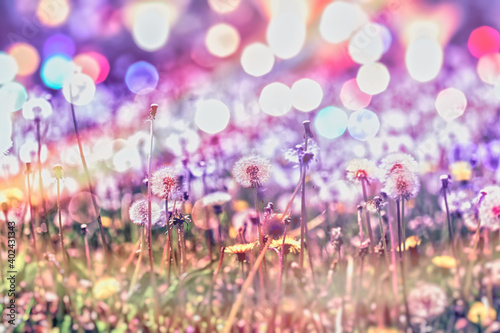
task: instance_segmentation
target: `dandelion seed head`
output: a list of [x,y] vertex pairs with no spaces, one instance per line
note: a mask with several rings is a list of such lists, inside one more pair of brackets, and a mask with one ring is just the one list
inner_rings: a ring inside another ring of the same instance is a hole
[[[140,226],[145,226],[148,222],[148,200],[140,200],[135,202],[131,206],[129,210],[129,215],[132,222]],[[159,206],[156,202],[151,202],[151,218],[152,224],[156,224],[156,222],[160,219],[161,215],[161,211]]]
[[484,197],[481,202],[479,208],[479,217],[481,221],[481,226],[489,229],[495,231],[500,229],[500,186],[488,186],[480,192],[485,193]]
[[414,158],[410,155],[405,153],[392,153],[385,157],[380,163],[380,167],[384,173],[383,178],[387,177],[390,173],[396,173],[406,171],[417,174],[419,169],[418,164]]
[[379,169],[374,162],[367,159],[353,159],[347,164],[346,169],[346,175],[348,179],[353,182],[365,180],[369,182],[378,177]]
[[152,176],[151,183],[151,189],[153,194],[158,197],[164,199],[171,198],[179,189],[179,179],[180,175],[178,171],[173,167],[163,167],[155,172]]
[[264,183],[269,180],[271,172],[271,166],[270,161],[260,156],[254,155],[250,156],[244,157],[236,162],[233,168],[233,176],[238,183],[242,186],[248,188],[258,188]]
[[411,310],[412,308],[411,314],[419,319],[427,320],[432,319],[444,313],[448,304],[447,297],[443,289],[436,285],[429,283],[423,283],[417,286],[408,294],[408,303]]
[[420,182],[416,174],[412,172],[406,171],[401,171],[396,173],[392,173],[385,179],[383,191],[390,197],[395,200],[408,200],[412,197],[416,196],[420,188]]

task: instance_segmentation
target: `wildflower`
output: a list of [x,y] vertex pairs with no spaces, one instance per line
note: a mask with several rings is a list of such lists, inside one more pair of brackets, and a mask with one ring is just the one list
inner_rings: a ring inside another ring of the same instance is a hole
[[224,251],[225,253],[236,254],[237,256],[237,261],[242,262],[246,260],[246,253],[250,251],[255,247],[257,243],[253,241],[253,243],[238,244],[230,246],[225,247]]
[[365,180],[369,183],[378,176],[379,169],[374,162],[367,159],[353,159],[347,164],[346,169],[346,173],[348,180],[353,182],[357,181],[361,182],[361,181]]
[[426,320],[432,319],[442,314],[446,309],[448,302],[445,292],[438,286],[430,283],[422,283],[413,289],[408,296],[408,302],[412,316]]
[[381,161],[381,168],[384,172],[382,177],[384,185],[383,192],[395,200],[401,200],[403,199],[408,200],[417,194],[420,188],[420,183],[417,175],[418,169],[418,165],[414,158],[407,154],[399,153],[395,153],[389,155]]
[[481,226],[485,226],[484,227],[494,231],[500,229],[500,186],[488,186],[480,192],[485,193],[484,197],[481,202],[479,208],[479,217],[481,221]]
[[251,155],[240,159],[236,162],[233,168],[233,175],[235,179],[241,186],[249,188],[257,188],[270,179],[271,167],[270,162],[266,159],[262,157],[255,155]]
[[[129,215],[132,222],[140,226],[145,226],[148,222],[148,200],[140,200],[135,202],[131,206],[129,210]],[[151,216],[152,224],[156,224],[156,222],[161,218],[161,213],[159,205],[154,202],[151,202]]]
[[162,199],[167,199],[172,197],[174,193],[179,190],[179,180],[180,174],[172,167],[163,167],[155,172],[152,176],[151,183],[151,189],[153,194]]
[[471,165],[469,162],[463,161],[459,161],[450,165],[449,169],[452,176],[455,181],[468,181],[471,179],[472,171]]
[[443,256],[437,256],[432,259],[432,263],[437,266],[442,268],[451,269],[457,267],[457,263],[456,259],[450,256],[445,255]]
[[475,324],[480,324],[484,326],[492,321],[496,318],[497,314],[496,310],[492,307],[486,306],[481,302],[476,302],[471,306],[467,315],[467,319],[471,322]]
[[[292,253],[297,254],[300,250],[300,241],[298,241],[292,237],[288,236],[286,236],[285,241],[285,249],[284,254]],[[270,247],[280,250],[283,244],[283,239],[282,237],[279,239],[274,239],[271,243]]]
[[[421,244],[421,240],[418,235],[413,235],[408,237],[407,237],[405,241],[405,249],[409,250],[407,249],[415,248],[419,245]],[[399,247],[398,246],[398,251],[400,251]]]
[[94,297],[98,300],[105,300],[109,298],[118,293],[120,289],[120,285],[118,280],[112,277],[104,277],[97,281],[93,287],[93,291]]

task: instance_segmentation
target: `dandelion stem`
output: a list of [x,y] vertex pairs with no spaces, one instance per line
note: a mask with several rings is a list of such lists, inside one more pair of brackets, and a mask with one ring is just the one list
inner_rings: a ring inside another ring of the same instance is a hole
[[42,226],[42,230],[44,230],[43,226],[45,225],[47,236],[54,250],[54,246],[50,234],[50,227],[48,222],[47,224],[47,211],[44,193],[43,186],[42,171],[41,154],[41,150],[42,146],[41,143],[40,122],[40,118],[35,116],[36,133],[38,146],[37,153],[37,161],[39,181],[39,188],[41,200],[42,208],[43,210],[40,217],[40,225]]
[[[401,275],[403,294],[403,300],[404,302],[406,319],[405,324],[405,325],[407,329],[410,321],[410,314],[406,293],[406,284],[404,266],[404,261],[402,255],[401,257],[402,250],[401,244],[399,250],[400,254],[400,265]],[[405,209],[404,208],[403,199],[401,203],[402,208],[400,211],[399,200],[396,200],[397,207],[398,225],[399,230],[401,231],[401,219],[404,213],[401,211]],[[401,241],[401,236],[400,238],[400,243]]]
[[87,266],[88,274],[88,278],[92,281],[96,280],[95,279],[93,275],[93,271],[91,266],[90,255],[88,240],[87,231],[87,226],[85,223],[81,228],[83,233],[84,239],[85,250]]
[[209,314],[207,331],[205,332],[209,333],[212,331],[212,327],[213,305],[213,293],[214,289],[220,269],[221,269],[224,257],[224,252],[225,248],[221,247],[220,249],[219,262],[217,267],[213,274],[212,279],[212,283],[210,284],[209,299]]
[[[299,262],[299,266],[301,270],[303,269],[304,255],[305,248],[304,243],[305,237],[306,211],[305,188],[305,178],[306,168],[305,164],[301,161],[301,230],[300,247]],[[307,137],[305,143],[305,152],[307,149]]]
[[248,289],[252,283],[257,271],[263,260],[267,250],[271,244],[273,239],[270,235],[263,249],[260,253],[255,262],[244,283],[240,292],[237,297],[237,298],[230,311],[230,313],[223,330],[224,333],[230,333],[232,329],[233,323],[239,310],[241,306],[246,293]]
[[404,210],[405,205],[405,201],[403,198],[401,201],[401,224],[403,248],[403,255],[405,255],[406,249],[406,239],[405,230],[406,230],[404,222],[404,214],[405,208]]
[[396,253],[395,238],[392,224],[389,218],[389,214],[386,215],[389,229],[390,238],[391,242],[391,249],[392,265],[391,269],[392,273],[392,286],[395,306],[396,312],[396,318],[399,318],[399,308],[397,304],[398,304],[398,287],[397,274]]
[[88,169],[81,142],[73,103],[72,102],[72,97],[71,86],[70,89],[70,103],[72,115],[73,123],[79,149],[80,155],[85,173],[91,198],[99,226],[106,260],[108,267],[112,267],[108,249],[107,239],[105,234],[101,219],[100,210],[97,203],[94,193],[93,186],[92,186]]
[[141,264],[144,251],[144,229],[142,226],[140,230],[141,238],[141,242],[139,256],[132,278],[129,288],[128,294],[129,298],[132,293],[138,278],[138,276]]
[[384,248],[384,254],[386,261],[387,266],[389,267],[390,265],[389,250],[387,237],[386,237],[384,232],[383,223],[380,211],[379,209],[378,211],[379,225],[381,234],[381,238]]
[[56,177],[57,187],[57,202],[58,216],[59,230],[59,234],[61,249],[62,254],[63,258],[64,267],[67,275],[69,272],[69,265],[67,255],[64,244],[63,230],[62,221],[61,211],[60,194],[60,179]]
[[[366,210],[366,221],[368,233],[370,241],[370,251],[373,252],[374,250],[374,243],[375,245],[374,239],[370,218],[370,214],[368,210]],[[365,177],[364,176],[361,180],[363,194],[363,198],[365,203],[368,201],[367,188],[366,190],[367,181]]]
[[280,266],[279,277],[277,283],[277,289],[276,287],[277,293],[275,303],[273,304],[272,313],[269,323],[269,327],[268,332],[275,332],[275,323],[277,312],[277,310],[281,300],[282,290],[282,284],[284,269],[286,262],[285,243],[287,231],[287,224],[285,224],[282,242],[281,246],[281,250],[279,254],[279,262]]
[[[256,219],[258,229],[259,243],[259,248],[260,252],[262,252],[264,247],[263,238],[262,228],[260,222],[260,215],[258,207],[258,190],[257,186],[254,186],[254,199]],[[266,285],[264,275],[264,273],[265,257],[263,262],[264,263],[259,265],[259,279],[261,287],[262,300],[263,302],[266,298]]]
[[[151,181],[152,177],[152,161],[153,141],[153,137],[154,113],[151,113],[150,120],[150,143],[148,159],[148,185],[147,189],[148,211],[147,238],[148,253],[150,270],[150,278],[151,286],[153,290],[153,296],[155,319],[156,324],[159,325],[159,304],[158,295],[156,291],[156,280],[154,268],[154,261],[152,249],[152,201],[151,203],[152,195]],[[151,105],[151,111],[156,112],[157,106]],[[182,269],[182,260],[181,262],[181,271]],[[181,261],[182,259],[182,252],[181,254]]]
[[444,200],[446,211],[447,216],[447,220],[449,235],[449,244],[451,247],[452,252],[455,259],[457,259],[455,245],[451,217],[447,198],[448,178],[449,177],[443,178],[444,177],[441,178],[442,182],[442,188]]

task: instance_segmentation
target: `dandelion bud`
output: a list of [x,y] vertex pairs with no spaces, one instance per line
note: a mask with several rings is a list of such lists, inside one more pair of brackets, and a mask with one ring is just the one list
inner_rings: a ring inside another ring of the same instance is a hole
[[61,164],[55,164],[53,168],[55,174],[55,178],[58,179],[62,179],[63,177],[63,168]]
[[440,176],[440,181],[441,179],[443,189],[444,189],[448,188],[449,182],[451,178],[450,175],[444,175]]
[[87,224],[83,224],[81,226],[81,230],[84,237],[86,235],[88,231]]
[[304,130],[305,128],[305,136],[309,138],[312,138],[313,136],[312,131],[311,133],[310,122],[311,121],[307,120],[303,122]]
[[158,105],[156,104],[151,104],[149,112],[150,112],[150,119],[155,119],[156,114],[158,107]]

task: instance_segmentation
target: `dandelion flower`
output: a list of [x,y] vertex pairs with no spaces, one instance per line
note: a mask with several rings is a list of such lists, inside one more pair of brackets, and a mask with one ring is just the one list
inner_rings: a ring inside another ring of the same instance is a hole
[[[129,210],[129,215],[132,222],[140,226],[145,226],[148,222],[148,200],[140,200],[135,202],[131,206]],[[152,224],[156,224],[156,222],[160,219],[161,215],[161,211],[159,205],[154,202],[151,202],[151,216]]]
[[467,319],[471,322],[475,324],[481,324],[483,325],[496,319],[497,313],[494,308],[485,306],[482,302],[476,302],[471,306],[467,315]]
[[269,180],[271,171],[271,167],[270,162],[266,159],[262,157],[254,155],[244,157],[237,161],[233,168],[233,175],[236,181],[242,186],[248,188],[255,188],[259,187],[264,183]]
[[442,314],[446,309],[448,302],[446,295],[442,288],[436,285],[428,283],[422,283],[413,289],[408,296],[408,303],[411,310],[411,314],[415,317],[426,320],[432,319]]
[[151,181],[151,189],[153,194],[162,199],[167,199],[172,197],[174,193],[178,191],[179,187],[179,179],[180,175],[175,168],[171,167],[164,167],[153,173]]
[[467,181],[471,179],[472,173],[471,163],[464,161],[459,161],[450,165],[449,169],[452,176],[455,181]]
[[105,300],[109,298],[118,293],[120,289],[120,285],[118,280],[112,277],[105,277],[98,280],[95,284],[93,288],[93,293],[95,298],[99,300]]
[[445,255],[443,256],[437,256],[432,259],[432,263],[437,266],[442,268],[451,269],[457,267],[457,263],[456,259],[450,256]]
[[[298,241],[292,237],[288,236],[285,239],[285,254],[292,253],[297,254],[300,250],[300,241]],[[283,242],[283,238],[279,238],[281,239],[274,239],[271,243],[270,247],[275,248],[279,250],[281,250],[281,249]]]
[[367,159],[353,159],[347,164],[346,169],[346,175],[348,179],[353,182],[365,180],[369,183],[378,176],[379,169],[374,162]]
[[479,217],[481,221],[481,225],[491,230],[495,231],[500,229],[500,186],[489,186],[480,191],[486,194],[480,204],[479,211]]
[[227,253],[232,254],[236,254],[237,256],[237,260],[241,262],[245,261],[246,259],[246,253],[252,250],[256,246],[256,242],[251,243],[239,244],[238,244],[230,246],[225,247],[225,248],[224,252]]
[[387,176],[389,174],[401,171],[408,171],[412,173],[418,173],[418,164],[414,158],[411,155],[403,153],[392,153],[385,157],[380,163],[380,167],[384,173],[384,176]]
[[[421,244],[421,240],[418,235],[413,235],[408,237],[407,237],[405,241],[405,247],[407,250],[411,248],[415,248],[419,245]],[[400,251],[399,246],[397,250]]]

